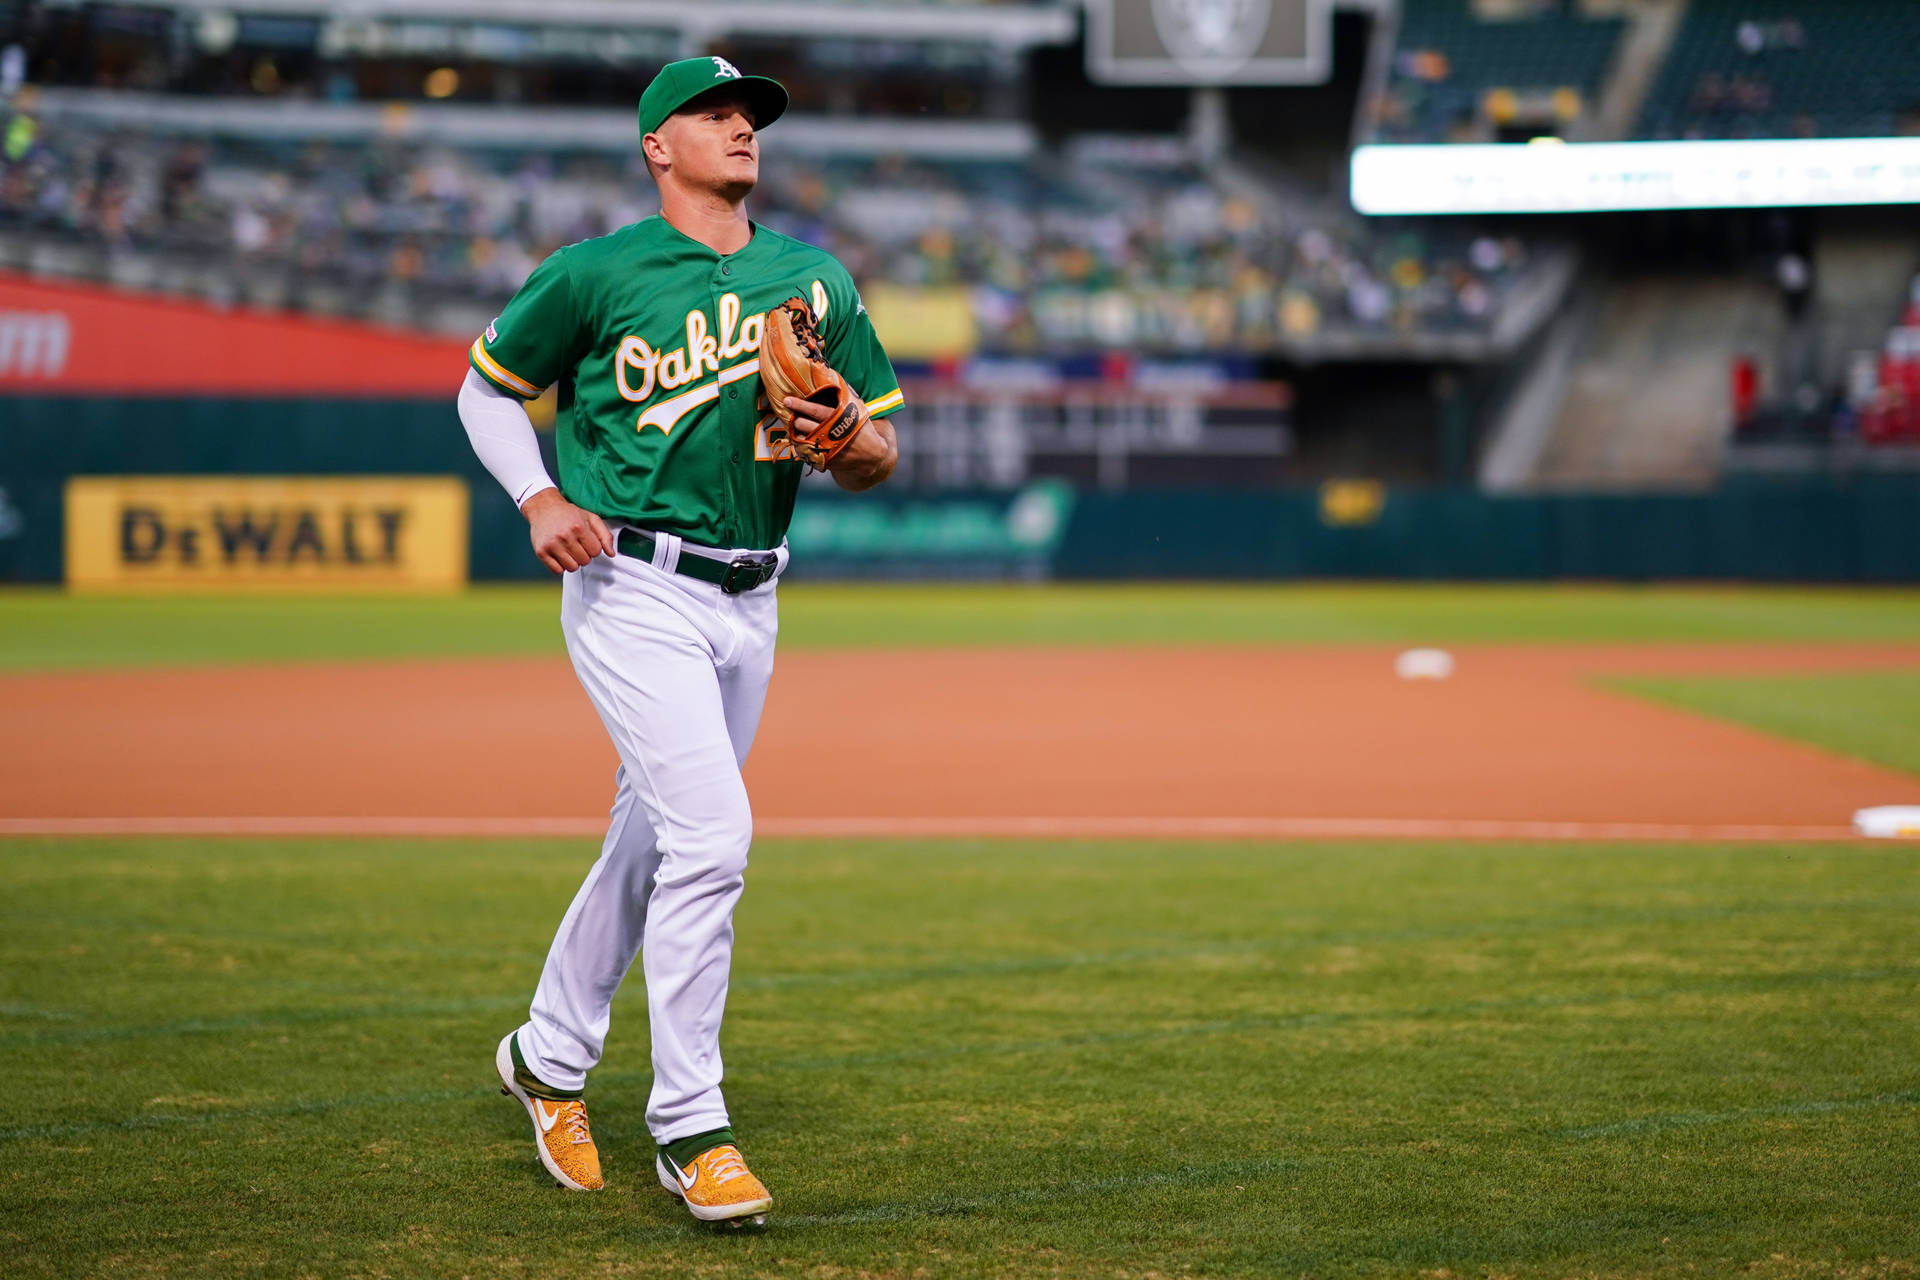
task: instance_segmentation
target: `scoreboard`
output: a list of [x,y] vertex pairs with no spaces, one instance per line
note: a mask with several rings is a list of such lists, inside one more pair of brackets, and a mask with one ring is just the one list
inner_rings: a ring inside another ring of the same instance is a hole
[[1323,83],[1330,77],[1332,0],[1087,0],[1087,73],[1094,82],[1121,85],[1286,85]]

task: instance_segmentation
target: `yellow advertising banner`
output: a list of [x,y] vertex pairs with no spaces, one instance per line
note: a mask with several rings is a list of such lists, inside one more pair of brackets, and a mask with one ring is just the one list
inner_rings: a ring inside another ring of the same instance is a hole
[[464,586],[468,574],[469,496],[465,481],[451,477],[338,477],[130,476],[73,478],[65,492],[65,578],[72,590],[213,590],[258,589],[450,591]]
[[979,341],[970,292],[963,287],[928,287],[875,284],[862,292],[876,331],[889,354],[897,359],[936,359],[961,357],[974,353]]

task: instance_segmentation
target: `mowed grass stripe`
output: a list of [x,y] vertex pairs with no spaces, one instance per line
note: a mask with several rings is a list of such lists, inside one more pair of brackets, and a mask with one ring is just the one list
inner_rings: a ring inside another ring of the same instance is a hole
[[[109,1121],[28,1126],[0,1131],[0,1140],[12,1142],[69,1138],[92,1134],[159,1129],[202,1128],[225,1122],[254,1122],[266,1119],[320,1116],[342,1111],[458,1104],[465,1106],[494,1094],[490,1089],[452,1089],[388,1095],[346,1097],[242,1107],[205,1112],[144,1115]],[[1665,1129],[1688,1128],[1786,1117],[1813,1116],[1852,1111],[1920,1106],[1920,1089],[1861,1098],[1815,1099],[1774,1106],[1725,1111],[1643,1115],[1605,1123],[1540,1131],[1543,1137],[1591,1140]],[[1110,1186],[1127,1188],[1159,1184],[1158,1177],[1116,1179]],[[814,1220],[816,1225],[832,1221],[855,1221],[887,1216],[884,1211]],[[602,1083],[643,1079],[639,1073],[608,1073]],[[980,1206],[1018,1202],[998,1197],[986,1197],[970,1202]],[[1253,1166],[1263,1170],[1296,1166],[1261,1160]],[[1235,1165],[1206,1171],[1243,1171],[1248,1167]],[[783,1224],[803,1224],[807,1219],[782,1217]]]
[[[1477,1019],[1492,1015],[1628,1005],[1699,996],[1754,995],[1844,983],[1920,981],[1920,965],[1901,969],[1779,974],[1665,987],[1471,1002],[1374,1011],[1306,1010],[1269,1016],[1114,1032],[1094,1032],[1017,1042],[964,1042],[879,1052],[843,1054],[755,1063],[740,1074],[747,1076],[801,1072],[835,1072],[982,1056],[1028,1056],[1078,1052],[1123,1045],[1228,1035],[1272,1034],[1325,1029],[1368,1023],[1424,1022]],[[403,1106],[472,1096],[473,1091],[443,1091],[376,1098],[324,1098],[289,1104],[212,1110],[190,1116],[144,1117],[0,1129],[0,1141],[76,1135],[92,1131],[150,1127],[147,1122],[212,1124],[278,1115],[311,1114],[354,1107]],[[397,1009],[311,1018],[267,1017],[149,1029],[157,1035],[203,1035],[228,1030],[254,1030],[310,1022],[415,1016],[430,1018],[451,1012],[424,1005],[416,1016]],[[0,1037],[0,1049],[79,1043],[92,1039],[120,1039],[110,1033],[98,1036]],[[649,1077],[644,1073],[601,1069],[594,1077],[597,1084],[628,1083]],[[523,1001],[491,1002],[518,1007]]]
[[161,1024],[87,1027],[0,1035],[0,1049],[44,1048],[97,1042],[143,1040],[220,1035],[233,1032],[288,1028],[349,1021],[404,1020],[420,1021],[462,1016],[473,1013],[508,1010],[523,1007],[528,999],[523,995],[472,998],[448,1001],[390,1005],[369,1008],[276,1010],[214,1019],[193,1019]]
[[1210,1188],[1241,1180],[1269,1178],[1301,1169],[1301,1161],[1271,1160],[1226,1161],[1062,1185],[1022,1186],[992,1193],[940,1196],[912,1203],[875,1205],[840,1213],[784,1215],[782,1225],[802,1229],[893,1222],[916,1217],[969,1214],[1029,1205],[1091,1200],[1144,1190],[1172,1187],[1188,1189]]
[[[1882,900],[1750,905],[1732,908],[1592,914],[1563,918],[1496,922],[1444,929],[1308,934],[1270,941],[1027,957],[998,962],[824,973],[738,975],[729,986],[735,993],[843,986],[881,986],[1033,977],[1085,969],[1118,969],[1171,962],[1276,955],[1315,947],[1481,940],[1540,932],[1603,931],[1782,914],[1800,917],[1827,912],[1903,913],[1920,907],[1920,896]],[[204,1035],[333,1022],[458,1017],[473,1012],[520,1008],[527,1000],[523,994],[430,1002],[323,1009],[272,1010],[162,1024],[103,1023],[101,1014],[0,1004],[0,1017],[62,1024],[54,1029],[0,1033],[0,1048],[69,1045],[98,1041]],[[1725,994],[1744,989],[1755,980],[1765,985],[1920,977],[1920,970],[1868,970],[1838,974],[1772,974],[1713,989]],[[342,993],[338,986],[282,979],[243,978],[249,988],[295,989],[316,995]],[[271,935],[168,930],[167,940],[260,940]],[[1619,998],[1659,998],[1685,989],[1663,988]],[[1424,1016],[1458,1011],[1463,1007],[1441,1006],[1403,1016]],[[426,954],[469,955],[468,949],[447,949]],[[1607,999],[1603,996],[1579,996],[1574,1004]],[[152,933],[154,926],[124,926],[135,932]],[[518,952],[511,956],[539,959],[538,952]],[[829,1065],[848,1065],[852,1059],[832,1059]]]
[[[20,920],[0,926],[0,1002],[22,1012],[0,1054],[12,1088],[0,1105],[0,1185],[11,1189],[0,1239],[11,1275],[676,1275],[1251,1276],[1512,1275],[1795,1275],[1920,1256],[1918,1106],[1920,950],[1911,850],[1875,845],[1597,847],[1033,842],[770,842],[759,849],[738,920],[741,975],[732,999],[726,1039],[732,1119],[776,1197],[775,1229],[756,1240],[701,1233],[651,1184],[644,1004],[637,985],[621,993],[608,1053],[590,1094],[610,1187],[593,1197],[558,1194],[533,1162],[525,1113],[491,1092],[490,1051],[530,994],[544,942],[592,855],[580,842],[0,840],[0,892],[137,928],[67,932]],[[118,1027],[195,1027],[187,1034],[37,1044],[105,1017]],[[213,1025],[266,1013],[273,1025]]]
[[1553,1135],[1584,1139],[1604,1138],[1664,1129],[1688,1128],[1753,1120],[1817,1115],[1870,1109],[1920,1106],[1920,1089],[1861,1098],[1807,1100],[1783,1105],[1722,1112],[1700,1112],[1645,1116],[1604,1124],[1583,1126],[1558,1131]]
[[1199,1037],[1321,1029],[1369,1023],[1419,1022],[1476,1019],[1491,1015],[1652,1003],[1684,997],[1749,995],[1846,983],[1910,983],[1920,979],[1920,966],[1891,969],[1781,974],[1656,988],[1477,1001],[1370,1012],[1343,1011],[1307,1011],[1120,1032],[1099,1032],[1012,1043],[970,1042],[875,1053],[848,1054],[787,1062],[760,1071],[835,1071],[986,1055],[1034,1055]]
[[487,1091],[475,1088],[418,1091],[380,1095],[358,1095],[230,1107],[197,1112],[152,1113],[107,1120],[26,1125],[0,1131],[0,1141],[23,1142],[63,1139],[105,1133],[163,1129],[204,1128],[223,1123],[252,1123],[264,1120],[321,1115],[348,1110],[375,1110],[383,1108],[412,1108],[443,1103],[470,1103]]
[[[1920,639],[1920,590],[1889,588],[1372,584],[1060,584],[1044,585],[838,584],[795,582],[781,587],[783,649],[1050,645],[1608,643],[1651,641],[1892,641]],[[478,587],[453,597],[74,597],[52,589],[0,589],[0,671],[362,659],[560,655],[557,584],[545,583]]]

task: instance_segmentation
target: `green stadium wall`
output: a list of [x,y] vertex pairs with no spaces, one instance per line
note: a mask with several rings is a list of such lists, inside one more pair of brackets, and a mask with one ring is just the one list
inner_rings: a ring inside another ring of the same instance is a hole
[[1376,520],[1357,526],[1324,522],[1317,493],[1082,495],[1054,565],[1060,576],[1119,577],[1209,576],[1453,579],[1710,579],[1769,581],[1920,582],[1920,477],[1891,475],[1843,485],[1824,479],[1732,486],[1702,495],[1561,495],[1491,497],[1472,490],[1436,489],[1390,492]]
[[[1455,489],[1393,490],[1365,523],[1328,524],[1317,491],[1246,492],[1184,491],[1072,492],[1043,483],[1022,494],[934,495],[884,490],[860,497],[808,491],[796,527],[796,576],[1048,576],[1062,578],[1700,579],[1831,582],[1920,582],[1920,474],[1742,479],[1701,495],[1563,495],[1496,497]],[[528,549],[522,521],[469,451],[449,393],[433,400],[0,397],[0,580],[54,582],[62,576],[62,491],[69,476],[95,474],[451,474],[467,479],[473,491],[470,563],[476,580],[535,579],[544,573]]]

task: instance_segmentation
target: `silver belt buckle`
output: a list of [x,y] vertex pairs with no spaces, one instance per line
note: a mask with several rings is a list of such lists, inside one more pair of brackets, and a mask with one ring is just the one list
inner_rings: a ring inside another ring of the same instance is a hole
[[721,592],[730,595],[741,594],[758,588],[774,576],[778,565],[777,552],[746,552],[730,561],[720,583]]

